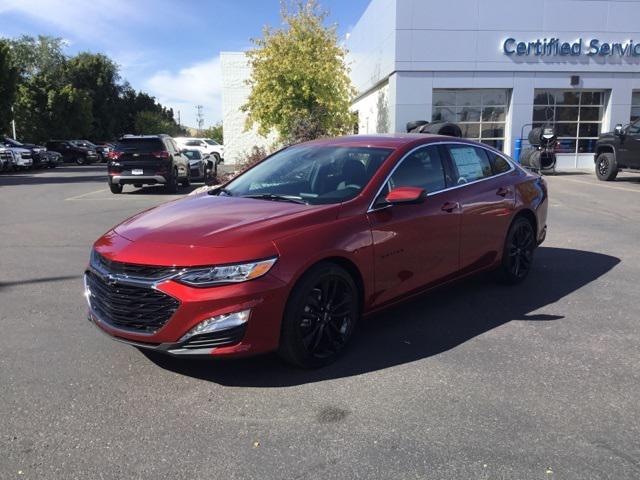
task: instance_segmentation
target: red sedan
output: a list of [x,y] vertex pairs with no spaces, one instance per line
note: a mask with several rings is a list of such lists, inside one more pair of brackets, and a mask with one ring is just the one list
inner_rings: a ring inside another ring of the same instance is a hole
[[303,367],[318,367],[333,361],[347,345],[359,318],[432,288],[481,271],[494,270],[502,281],[514,284],[523,280],[531,269],[534,250],[546,238],[547,186],[542,178],[523,169],[503,154],[485,145],[446,136],[408,135],[356,136],[321,140],[294,146],[277,152],[218,189],[162,205],[129,218],[96,241],[84,279],[90,321],[113,338],[143,348],[183,356],[206,355],[216,357],[237,356],[277,351],[287,360]]

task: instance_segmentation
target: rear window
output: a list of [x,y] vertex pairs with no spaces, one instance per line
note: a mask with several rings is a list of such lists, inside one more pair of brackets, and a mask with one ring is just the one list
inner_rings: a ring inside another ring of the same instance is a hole
[[116,151],[133,151],[141,153],[148,153],[165,150],[165,148],[161,140],[153,138],[145,139],[129,139],[125,138],[120,140],[116,147]]

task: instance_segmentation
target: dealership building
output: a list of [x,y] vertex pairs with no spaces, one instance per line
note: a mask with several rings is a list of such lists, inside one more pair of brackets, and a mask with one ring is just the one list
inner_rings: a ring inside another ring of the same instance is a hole
[[[457,122],[465,137],[482,141],[513,155],[517,137],[525,137],[532,126],[553,124],[560,139],[559,168],[592,168],[595,142],[600,133],[640,117],[640,2],[632,0],[372,0],[347,39],[352,80],[358,92],[352,109],[358,112],[358,133],[404,132],[408,121],[419,120]],[[238,132],[243,120],[237,109],[248,94],[243,80],[249,74],[243,54],[223,54],[223,110],[226,147],[241,152],[262,141],[253,132]]]

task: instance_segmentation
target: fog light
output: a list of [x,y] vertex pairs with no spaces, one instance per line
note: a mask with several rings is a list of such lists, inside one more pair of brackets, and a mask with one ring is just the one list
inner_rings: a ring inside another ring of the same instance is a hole
[[197,335],[230,329],[245,324],[248,320],[250,314],[250,310],[245,310],[243,311],[220,315],[208,319],[198,324],[183,336],[179,341],[184,341],[196,335]]

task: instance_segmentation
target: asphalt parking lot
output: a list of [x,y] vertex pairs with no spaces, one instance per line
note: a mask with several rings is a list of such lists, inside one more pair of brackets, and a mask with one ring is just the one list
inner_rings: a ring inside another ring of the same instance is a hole
[[81,276],[93,241],[116,223],[137,212],[173,198],[156,186],[112,196],[106,187],[104,166],[91,166],[0,176],[0,478],[43,479],[198,478],[411,479],[640,479],[640,241],[640,175],[623,174],[614,183],[599,183],[591,173],[575,173],[548,177],[551,198],[548,239],[537,252],[534,271],[521,287],[499,287],[484,276],[425,296],[363,322],[351,350],[334,366],[311,372],[290,368],[273,356],[225,362],[190,361],[149,357],[136,349],[110,340],[86,321]]

